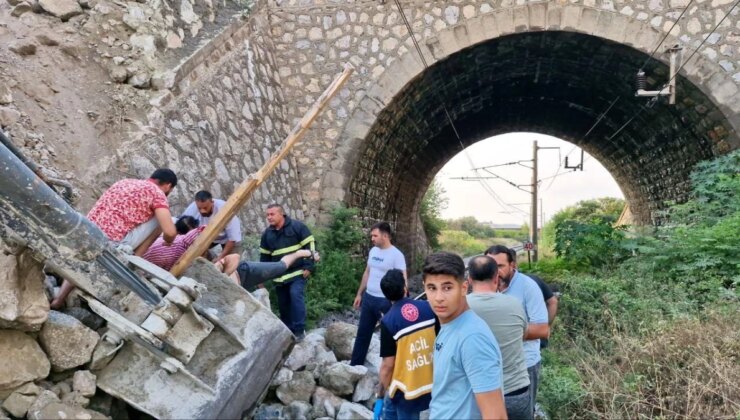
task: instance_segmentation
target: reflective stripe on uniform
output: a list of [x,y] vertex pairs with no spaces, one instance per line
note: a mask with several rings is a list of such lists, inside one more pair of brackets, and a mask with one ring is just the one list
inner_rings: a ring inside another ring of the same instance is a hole
[[269,255],[273,253],[272,252],[268,250],[263,248],[259,248],[259,250],[261,254],[265,254]]
[[301,246],[300,244],[297,244],[292,246],[279,249],[272,252],[271,255],[274,256],[282,255],[292,253],[297,251],[300,250]]
[[269,255],[276,256],[283,255],[295,252],[299,250],[306,245],[310,243],[311,245],[311,250],[314,251],[315,249],[315,240],[313,234],[304,239],[299,243],[295,245],[275,250]]
[[278,278],[272,280],[273,282],[280,283],[282,282],[298,275],[302,275],[304,270],[302,269],[284,275]]

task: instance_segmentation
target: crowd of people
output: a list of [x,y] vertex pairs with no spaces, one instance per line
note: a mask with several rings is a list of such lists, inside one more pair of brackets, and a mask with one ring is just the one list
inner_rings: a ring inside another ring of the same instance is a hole
[[[430,410],[431,419],[494,418],[533,419],[541,362],[540,350],[545,347],[557,309],[557,298],[542,279],[521,273],[517,267],[515,251],[500,245],[492,246],[482,255],[471,258],[467,267],[460,256],[446,252],[433,253],[425,259],[421,272],[426,300],[409,298],[406,265],[403,253],[392,244],[391,225],[381,221],[370,228],[372,245],[353,305],[361,313],[350,365],[364,365],[375,328],[380,325],[380,355],[382,359],[377,392],[376,419],[419,419],[421,411]],[[87,216],[107,237],[121,248],[167,270],[171,269],[226,203],[206,191],[197,191],[193,201],[179,217],[173,219],[167,197],[177,184],[176,174],[168,169],[157,169],[147,180],[127,179],[116,182],[100,197]],[[246,288],[261,287],[266,281],[272,281],[276,291],[281,320],[300,341],[305,335],[306,316],[305,295],[306,284],[319,258],[315,250],[315,239],[305,224],[288,216],[281,204],[271,204],[266,209],[267,228],[260,237],[260,262],[240,261],[242,234],[239,219],[233,216],[203,255],[235,282]],[[60,308],[73,285],[65,282],[51,307]]]

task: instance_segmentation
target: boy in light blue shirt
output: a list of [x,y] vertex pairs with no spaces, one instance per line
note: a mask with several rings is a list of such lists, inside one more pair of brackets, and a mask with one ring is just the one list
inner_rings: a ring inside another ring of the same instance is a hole
[[507,417],[502,391],[503,379],[501,354],[497,343],[487,324],[468,308],[466,297],[469,283],[464,280],[465,267],[462,259],[456,254],[441,252],[427,256],[423,269],[423,278],[425,290],[432,309],[441,322],[441,329],[435,341],[432,398],[430,406],[430,419],[474,419],[487,418],[503,419]]

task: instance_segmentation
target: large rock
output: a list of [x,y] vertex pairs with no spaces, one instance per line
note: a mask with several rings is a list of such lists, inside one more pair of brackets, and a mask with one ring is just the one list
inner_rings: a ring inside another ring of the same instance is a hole
[[288,418],[295,420],[306,420],[314,418],[312,410],[312,405],[304,401],[294,401],[286,408],[285,413]]
[[0,330],[0,394],[29,382],[44,378],[50,373],[50,362],[36,341],[29,336],[19,331],[9,330]]
[[288,382],[282,384],[277,388],[276,393],[278,399],[286,405],[288,405],[295,401],[303,401],[308,402],[313,394],[316,387],[315,381],[312,373],[307,371],[301,371],[293,373],[293,378]]
[[335,395],[327,389],[320,386],[316,388],[316,389],[312,397],[313,412],[314,416],[319,417],[327,416],[334,419],[340,407],[345,401]]
[[19,418],[23,418],[37,397],[36,395],[27,395],[17,392],[13,392],[10,396],[3,401],[2,408],[12,415],[14,417]]
[[[12,108],[0,106],[0,127],[8,127],[14,124],[19,120],[21,116],[20,112]],[[10,49],[16,52],[21,51],[28,52],[25,50],[21,50],[19,45],[13,44]],[[20,56],[25,54],[22,54],[19,52]]]
[[355,385],[362,377],[366,375],[368,371],[366,367],[362,366],[351,366],[345,363],[338,362],[327,366],[321,370],[320,379],[319,381],[320,385],[328,389],[338,395],[349,395],[353,394]]
[[[28,410],[28,418],[42,418],[39,413],[43,408],[52,403],[59,403],[60,401],[58,397],[52,392],[47,390],[43,390],[38,396]],[[59,416],[54,417],[59,419]]]
[[340,407],[339,411],[336,417],[337,420],[352,420],[365,419],[369,420],[373,419],[373,412],[364,406],[356,403],[344,402]]
[[72,388],[81,395],[85,397],[91,397],[95,395],[96,389],[96,375],[86,370],[81,371],[76,371],[73,376],[73,381]]
[[56,311],[50,311],[48,320],[44,325],[39,335],[39,341],[47,354],[53,370],[59,372],[80,366],[90,361],[94,349],[99,340],[100,336],[73,317]]
[[288,368],[282,367],[274,376],[271,382],[270,387],[276,387],[288,382],[290,382],[293,378],[294,372]]
[[77,406],[72,406],[56,402],[48,404],[38,411],[29,411],[28,418],[30,420],[57,419],[106,419],[107,417],[100,413]]
[[351,359],[353,345],[357,332],[357,327],[351,324],[340,322],[334,322],[326,328],[325,339],[326,344],[335,354],[338,360],[347,360]]
[[376,387],[379,382],[378,377],[372,374],[368,374],[360,379],[357,384],[352,398],[352,402],[363,402],[369,400],[373,397]]
[[301,369],[311,362],[316,357],[316,346],[315,342],[309,342],[305,340],[298,343],[294,346],[292,351],[285,363],[286,367],[294,371]]
[[45,278],[41,264],[32,259],[29,252],[24,252],[17,256],[11,254],[7,255],[0,252],[0,328],[20,329],[26,331],[38,331],[47,319],[49,310],[49,303],[44,291],[44,283]]
[[252,420],[283,420],[289,418],[285,416],[286,407],[280,404],[269,404],[267,405],[260,405],[255,412]]
[[83,13],[83,11],[77,0],[39,0],[38,5],[46,12],[61,19],[62,21],[66,21],[75,16]]
[[378,334],[373,334],[364,365],[371,372],[377,375],[379,374],[379,370],[382,363],[382,359],[380,356],[380,339]]

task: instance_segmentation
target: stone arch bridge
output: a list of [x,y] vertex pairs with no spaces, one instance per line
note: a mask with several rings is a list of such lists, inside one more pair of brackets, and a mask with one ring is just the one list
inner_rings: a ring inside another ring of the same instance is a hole
[[[425,70],[395,4],[368,0],[272,0],[257,5],[247,20],[237,20],[176,69],[171,86],[152,101],[148,133],[121,163],[143,173],[161,161],[185,172],[199,166],[200,176],[215,180],[209,187],[226,196],[241,178],[259,165],[348,61],[358,70],[276,176],[285,188],[269,185],[257,194],[260,201],[284,200],[297,215],[318,223],[339,202],[360,208],[367,219],[386,219],[395,224],[401,246],[412,257],[426,248],[417,213],[420,200],[438,170],[461,149],[444,116],[443,103],[447,106],[466,146],[492,135],[515,131],[531,131],[557,136],[585,149],[607,168],[623,190],[638,223],[651,223],[651,214],[667,200],[679,200],[687,196],[689,172],[696,163],[738,148],[740,121],[740,23],[736,7],[712,34],[711,30],[735,4],[727,0],[611,0],[530,1],[510,0],[401,1],[430,69]],[[666,39],[645,69],[650,87],[658,89],[668,76],[666,46],[681,44],[685,59],[704,41],[678,77],[678,103],[673,107],[662,101],[645,109],[625,126],[647,99],[634,97],[634,75],[665,34]],[[262,225],[260,207],[246,208],[241,217],[257,231]],[[192,181],[199,173],[187,175],[180,201],[203,184]],[[206,158],[186,153],[190,141],[208,145]],[[616,97],[618,101],[594,131],[583,137],[595,121]],[[152,133],[161,141],[145,146]],[[686,13],[668,34],[687,5]]]

